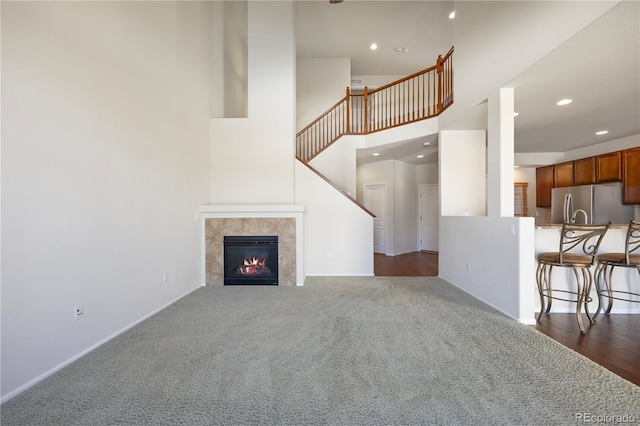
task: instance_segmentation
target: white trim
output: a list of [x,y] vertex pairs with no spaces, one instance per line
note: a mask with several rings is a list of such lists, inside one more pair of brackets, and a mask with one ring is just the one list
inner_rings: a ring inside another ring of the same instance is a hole
[[4,403],[42,381],[96,349],[106,343],[144,321],[184,297],[196,290],[199,286],[198,286],[178,297],[168,302],[159,308],[144,316],[91,346],[40,375],[2,396],[0,400],[0,404]]

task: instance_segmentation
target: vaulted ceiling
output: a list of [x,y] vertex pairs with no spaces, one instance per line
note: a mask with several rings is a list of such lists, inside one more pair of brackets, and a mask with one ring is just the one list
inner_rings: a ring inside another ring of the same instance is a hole
[[[515,90],[515,110],[520,114],[515,119],[515,153],[548,152],[563,152],[640,133],[640,8],[638,2],[626,1],[613,5],[611,9],[507,84]],[[407,75],[431,65],[437,56],[446,52],[454,43],[455,21],[448,16],[455,6],[455,2],[419,1],[370,1],[346,0],[339,4],[330,5],[328,1],[300,1],[297,5],[297,56],[306,58],[335,57],[350,57],[353,75]],[[388,146],[389,156],[415,163],[434,161],[434,148],[424,159],[416,160],[413,151],[423,149],[422,139]],[[564,107],[555,106],[555,102],[562,98],[572,98],[574,103]],[[368,47],[374,41],[379,48],[372,52]],[[597,130],[609,130],[606,135],[594,135]],[[409,52],[397,53],[396,48],[406,48]]]

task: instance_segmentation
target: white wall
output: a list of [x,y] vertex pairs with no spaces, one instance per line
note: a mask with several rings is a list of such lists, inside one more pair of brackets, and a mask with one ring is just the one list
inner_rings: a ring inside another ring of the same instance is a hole
[[392,250],[392,255],[398,255],[418,251],[419,249],[418,224],[418,203],[419,195],[417,183],[416,165],[394,160],[393,164],[394,168],[394,189],[393,193],[394,215],[394,236]]
[[343,136],[338,140],[309,162],[310,165],[343,190],[355,198],[356,194],[356,149],[360,147],[364,140],[365,136]]
[[249,118],[211,119],[211,204],[291,204],[294,198],[295,72],[294,10],[293,2],[249,2],[248,6]]
[[346,87],[349,86],[351,69],[350,58],[318,58],[314,59],[300,58],[297,60],[296,77],[296,132],[301,130],[346,96]]
[[508,316],[521,322],[530,324],[534,324],[534,307],[537,294],[535,280],[535,268],[533,263],[535,239],[533,218],[465,217],[443,216],[440,219],[439,244],[439,276],[502,312]]
[[442,131],[439,136],[440,192],[440,210],[442,216],[482,216],[486,214],[485,206],[486,192],[486,132],[482,130],[462,130],[458,131]]
[[304,255],[305,275],[352,275],[373,276],[373,218],[367,213],[300,162],[296,160],[296,203],[306,206],[304,217]]
[[[197,210],[209,197],[209,82],[212,75],[210,35],[210,2],[3,2],[2,7],[2,290],[2,360],[1,383],[3,400],[10,398],[87,351],[182,296],[200,285],[200,229]],[[84,304],[84,318],[73,321],[74,305]]]
[[224,118],[246,118],[248,113],[248,48],[247,44],[248,30],[248,14],[247,1],[236,1],[222,1],[222,18],[221,22],[223,29],[223,59],[222,63],[224,84],[223,88],[224,96]]
[[364,203],[364,185],[386,183],[387,187],[386,238],[387,245],[386,254],[392,256],[418,251],[418,199],[417,166],[396,160],[386,160],[378,162],[368,163],[357,166],[357,198],[359,202]]
[[416,166],[417,178],[417,185],[432,184],[438,184],[438,163],[429,163]]
[[565,152],[563,161],[570,161],[574,160],[612,152],[640,146],[640,134],[636,134],[627,137],[614,140],[570,151]]

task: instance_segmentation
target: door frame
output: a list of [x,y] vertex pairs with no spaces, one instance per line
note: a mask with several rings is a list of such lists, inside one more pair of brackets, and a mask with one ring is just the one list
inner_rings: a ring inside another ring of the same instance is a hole
[[[439,235],[437,236],[438,244],[438,250],[434,251],[427,250],[423,250],[421,240],[422,242],[421,216],[422,218],[422,202],[421,198],[423,188],[430,187],[434,187],[439,190],[439,183],[434,183],[430,184],[419,184],[418,187],[418,243],[418,251],[423,251],[433,253],[439,253]],[[439,192],[437,190],[438,208],[436,213],[438,218],[438,223],[437,230],[439,233],[439,225],[440,207]]]
[[[372,182],[363,184],[363,201],[366,208],[367,206],[367,191],[369,187],[380,186],[384,186],[384,225],[385,241],[384,254],[388,256],[389,250],[389,240],[388,217],[388,188],[386,182]],[[374,220],[375,223],[375,217]]]

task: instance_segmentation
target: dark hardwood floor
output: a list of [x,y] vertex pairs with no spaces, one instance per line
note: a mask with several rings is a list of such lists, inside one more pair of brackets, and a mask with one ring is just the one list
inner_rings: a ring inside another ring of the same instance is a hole
[[374,254],[374,274],[377,276],[438,276],[438,254],[429,252],[414,252],[396,256],[387,256],[383,254]]
[[[608,316],[602,314],[598,316],[596,324],[589,326],[586,317],[582,317],[588,330],[584,335],[580,333],[575,314],[552,313],[545,315],[534,327],[541,332],[565,346],[581,354],[627,380],[640,386],[640,315],[613,314]],[[438,276],[438,253],[415,252],[396,256],[387,256],[380,254],[374,254],[374,272],[376,276]]]

